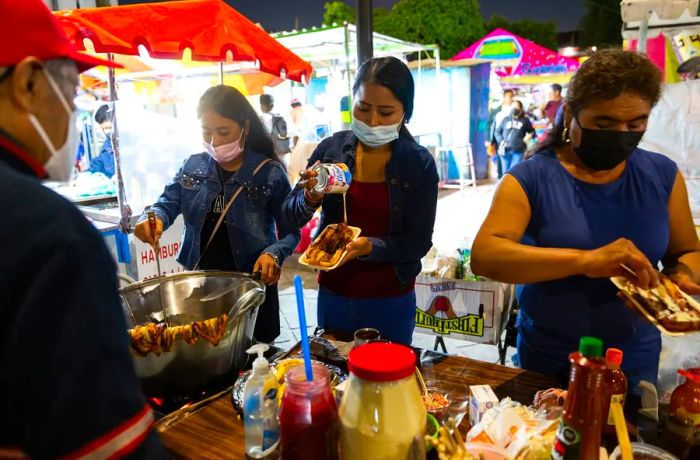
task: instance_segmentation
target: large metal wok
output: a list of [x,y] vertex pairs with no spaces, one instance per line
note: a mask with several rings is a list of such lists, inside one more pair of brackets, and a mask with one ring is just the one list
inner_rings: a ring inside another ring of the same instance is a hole
[[[190,345],[178,338],[170,352],[163,352],[160,356],[150,353],[145,357],[132,353],[137,374],[147,395],[184,395],[201,387],[214,378],[240,370],[245,366],[247,358],[246,351],[251,344],[258,308],[265,300],[265,287],[263,283],[249,275],[241,273],[213,271],[193,271],[162,276],[163,300],[169,324],[175,326],[216,317],[225,313],[229,315],[226,333],[217,347],[202,339]],[[131,284],[120,289],[124,312],[129,328],[149,322],[157,322],[163,319],[158,286],[159,278]],[[203,303],[204,296],[212,299]]]

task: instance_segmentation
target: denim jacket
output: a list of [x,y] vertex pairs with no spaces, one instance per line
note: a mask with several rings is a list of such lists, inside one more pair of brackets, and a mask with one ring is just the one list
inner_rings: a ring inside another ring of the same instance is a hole
[[[226,219],[233,256],[237,266],[242,271],[251,272],[258,257],[264,252],[274,255],[280,264],[293,252],[300,240],[300,231],[287,223],[282,212],[282,203],[292,189],[282,164],[276,161],[269,162],[253,177],[253,171],[267,157],[247,150],[242,168],[224,184],[227,203],[239,187],[244,187],[227,213]],[[207,213],[213,201],[220,192],[221,188],[216,162],[206,153],[199,153],[187,159],[172,182],[168,184],[157,202],[151,208],[162,221],[166,230],[181,212],[184,218],[185,228],[182,245],[177,260],[188,269],[192,269],[200,256],[201,234]]]
[[[409,139],[400,136],[393,144],[392,156],[386,167],[386,180],[390,196],[390,235],[382,238],[370,237],[372,252],[361,259],[372,262],[388,262],[394,264],[397,276],[401,285],[406,286],[412,283],[421,270],[421,258],[430,250],[436,211],[438,188],[438,175],[434,159],[426,149]],[[355,158],[358,139],[351,131],[342,131],[321,142],[308,161],[309,168],[317,161],[324,163],[345,163],[353,172],[355,168]],[[284,203],[284,211],[289,221],[300,227],[311,219],[315,210],[308,207],[305,202],[303,189],[297,186]],[[325,195],[322,205],[322,214],[319,233],[329,224],[343,222],[343,211],[342,194]]]

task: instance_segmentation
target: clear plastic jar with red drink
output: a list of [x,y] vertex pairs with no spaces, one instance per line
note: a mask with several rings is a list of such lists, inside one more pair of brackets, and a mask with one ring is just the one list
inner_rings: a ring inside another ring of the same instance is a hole
[[304,366],[297,366],[290,369],[285,376],[286,390],[283,397],[280,412],[281,450],[281,459],[286,460],[336,460],[338,456],[338,415],[336,403],[330,387],[329,370],[320,364],[313,364],[313,381],[307,381]]

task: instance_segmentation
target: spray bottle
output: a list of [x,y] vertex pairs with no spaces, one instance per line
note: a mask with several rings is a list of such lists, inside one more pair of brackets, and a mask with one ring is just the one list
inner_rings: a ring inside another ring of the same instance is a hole
[[244,389],[243,407],[244,411],[245,444],[247,458],[258,459],[277,457],[279,442],[279,425],[277,400],[278,382],[263,354],[270,348],[264,344],[256,344],[246,351],[250,354],[259,354],[253,364],[253,372]]

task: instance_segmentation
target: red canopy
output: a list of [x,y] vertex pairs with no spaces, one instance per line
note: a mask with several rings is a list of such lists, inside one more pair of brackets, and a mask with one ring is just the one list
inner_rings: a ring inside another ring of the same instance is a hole
[[138,55],[138,45],[144,45],[152,57],[164,59],[180,59],[185,48],[191,48],[193,61],[227,62],[227,52],[231,51],[234,61],[259,61],[261,71],[280,76],[283,69],[289,79],[302,81],[302,76],[308,80],[312,72],[312,67],[238,12],[220,0],[187,0],[182,1],[60,11],[55,13],[64,30],[79,49],[84,50],[83,39],[92,40],[96,52],[132,55]]

